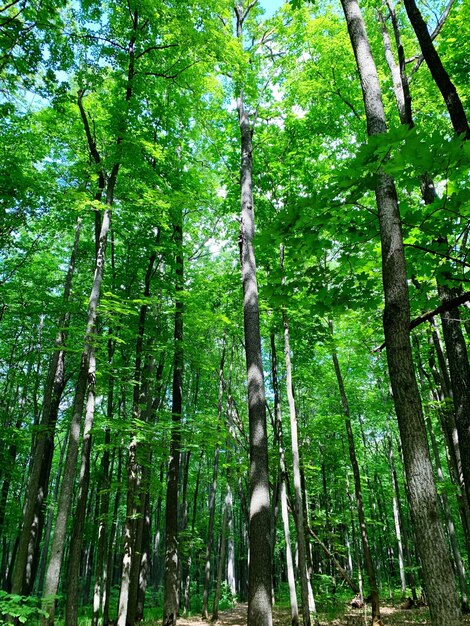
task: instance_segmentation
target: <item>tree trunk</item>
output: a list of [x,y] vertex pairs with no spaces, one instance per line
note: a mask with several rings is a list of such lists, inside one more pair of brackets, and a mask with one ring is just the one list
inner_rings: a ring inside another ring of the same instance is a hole
[[[298,563],[300,575],[303,622],[304,626],[310,626],[311,620],[311,609],[314,614],[316,610],[314,601],[312,607],[309,606],[309,576],[307,562],[307,555],[304,520],[304,507],[302,495],[297,416],[293,386],[289,326],[284,308],[282,313],[284,332],[284,351],[286,370],[286,382],[290,421],[294,490],[294,508],[297,531],[297,539],[299,556]],[[284,250],[281,245],[281,267],[283,271]]]
[[177,247],[176,260],[175,310],[174,325],[174,350],[172,396],[172,423],[170,447],[170,459],[167,477],[166,508],[166,539],[163,626],[176,626],[178,609],[178,481],[180,458],[181,438],[182,398],[183,374],[183,309],[182,292],[184,288],[182,212],[174,226],[175,242]]
[[398,555],[399,571],[401,586],[402,599],[404,600],[406,595],[406,580],[403,547],[401,528],[398,499],[399,497],[398,487],[394,465],[392,442],[390,439],[389,448],[389,454],[391,473],[392,485],[393,513],[396,539],[397,541]]
[[81,462],[77,503],[75,510],[73,530],[70,547],[68,571],[67,576],[67,597],[65,613],[67,626],[77,626],[78,622],[80,565],[87,506],[87,501],[90,478],[90,459],[92,439],[91,434],[94,419],[95,403],[96,362],[94,348],[90,355],[88,378],[88,395],[85,413],[85,417],[81,456]]
[[[59,330],[55,342],[55,349],[49,364],[48,373],[44,389],[42,413],[39,432],[33,445],[33,459],[28,482],[23,514],[23,520],[12,580],[12,593],[21,595],[30,593],[34,582],[31,570],[31,564],[30,555],[38,549],[41,537],[44,515],[44,503],[47,498],[54,446],[54,437],[60,402],[65,385],[64,348],[70,323],[70,311],[66,311],[58,322]],[[81,229],[82,219],[78,218],[76,223],[74,244],[68,268],[64,289],[63,304],[67,308],[69,303]]]
[[435,48],[425,22],[414,0],[404,0],[404,3],[408,17],[413,28],[420,45],[423,56],[427,64],[433,78],[444,100],[451,119],[452,125],[457,134],[463,134],[468,140],[470,137],[470,128],[468,122],[462,103],[455,87],[445,69],[438,53]]
[[[93,610],[91,626],[98,626],[104,578],[106,570],[106,554],[108,535],[108,518],[110,498],[110,488],[114,459],[114,454],[110,465],[110,453],[109,449],[111,441],[111,431],[108,426],[105,431],[104,444],[104,450],[101,465],[101,479],[97,497],[99,501],[98,526],[98,545],[95,572],[95,579],[93,595]],[[110,423],[113,419],[114,401],[114,378],[112,370],[109,376],[108,386],[107,409],[107,417]],[[111,338],[112,332],[108,340],[108,365],[112,365],[116,343]]]
[[227,481],[227,485],[223,516],[222,525],[217,573],[216,586],[214,594],[211,621],[216,622],[219,617],[219,606],[222,582],[225,560],[227,527],[228,509],[231,505],[232,498],[232,494],[228,479]]
[[[466,343],[461,329],[459,309],[455,308],[441,314],[442,327],[448,360],[455,413],[455,424],[457,429],[460,454],[461,468],[463,476],[463,482],[467,504],[470,504],[470,371]],[[438,287],[440,298],[444,302],[452,298],[455,294],[444,283],[439,283]]]
[[67,521],[72,500],[80,435],[82,415],[85,399],[87,383],[94,384],[89,378],[89,370],[90,358],[94,353],[94,338],[96,325],[97,309],[101,291],[101,286],[103,277],[106,246],[110,222],[111,210],[109,207],[104,213],[100,238],[100,244],[93,285],[89,302],[84,348],[82,355],[73,406],[68,447],[64,467],[63,477],[59,497],[57,514],[50,559],[46,575],[43,606],[49,616],[43,619],[43,626],[50,626],[54,623],[55,599],[58,588],[66,537]]
[[[464,613],[469,613],[467,584],[466,583],[465,572],[456,535],[451,511],[447,495],[444,488],[440,494],[440,498],[445,519],[452,551],[454,557],[454,561],[461,592],[461,606]],[[427,417],[427,426],[429,434],[439,482],[443,483],[444,479],[437,442],[432,427],[431,418]]]
[[[376,195],[382,246],[382,273],[385,299],[384,326],[388,366],[402,443],[410,506],[418,550],[422,566],[424,583],[433,626],[458,626],[461,619],[451,561],[439,515],[436,489],[431,465],[421,404],[413,364],[409,333],[410,317],[409,301],[401,222],[394,182],[392,178],[380,170],[377,179]],[[356,0],[342,0],[350,37],[360,75],[367,121],[368,135],[386,134],[386,124],[377,72],[370,48],[361,14]]]
[[[240,253],[244,299],[244,330],[248,391],[248,400],[250,451],[249,494],[250,502],[249,525],[249,547],[250,551],[248,603],[248,626],[272,626],[272,571],[268,449],[266,418],[266,406],[261,351],[258,296],[255,255],[253,246],[254,230],[254,217],[252,171],[252,132],[248,113],[245,108],[243,88],[240,88],[237,98],[237,105],[241,143],[241,169],[240,186],[241,192]],[[241,6],[235,5],[238,38],[241,44],[243,33],[243,22],[254,3],[251,3],[246,10]]]
[[[139,544],[142,538],[142,523],[144,518],[145,496],[143,492],[143,477],[144,471],[138,458],[138,448],[137,435],[134,431],[131,436],[127,468],[128,472],[127,503],[127,512],[125,526],[125,538],[121,585],[118,610],[118,626],[126,626],[127,622],[133,625],[136,612],[138,579],[140,567],[140,549]],[[142,364],[145,327],[148,309],[148,303],[143,303],[140,308],[136,342],[132,415],[133,422],[137,424],[142,418],[142,412],[141,407],[148,404],[150,372],[152,368],[151,359],[143,369]],[[143,299],[147,300],[150,295],[150,284],[157,255],[155,251],[150,255],[145,277]],[[148,416],[145,411],[144,420]]]
[[[370,547],[363,501],[360,473],[356,455],[355,445],[350,416],[349,405],[344,387],[344,383],[337,355],[336,348],[333,343],[332,358],[344,415],[347,435],[349,455],[353,473],[356,501],[365,567],[369,581],[372,615],[372,624],[380,624],[380,599],[376,576],[375,566],[372,557]],[[333,341],[333,322],[329,322],[332,339]]]
[[[454,399],[456,418],[459,422],[461,429],[455,428],[454,417],[446,408],[441,414],[443,426],[448,443],[449,452],[457,481],[462,491],[461,509],[462,519],[465,528],[470,517],[469,508],[470,499],[467,485],[470,481],[470,446],[469,442],[470,428],[470,371],[465,342],[460,328],[458,307],[441,313],[442,328],[447,330],[446,347],[452,358],[455,384],[457,393]],[[388,2],[389,11],[392,21],[399,58],[400,68],[397,67],[391,50],[387,50],[387,31],[385,21],[382,17],[382,25],[387,63],[393,77],[399,74],[394,86],[395,96],[401,122],[412,128],[414,124],[411,107],[411,98],[405,69],[403,49],[399,27],[394,11]],[[450,397],[451,385],[436,324],[431,318],[432,334],[432,342],[436,351],[440,375],[440,386],[442,390],[442,400]],[[426,172],[421,179],[421,193],[425,204],[432,204],[438,196],[433,182]],[[441,281],[437,280],[438,291],[443,305],[457,295],[444,285]],[[467,454],[462,466],[459,439],[462,439]],[[469,480],[465,482],[464,464]],[[403,111],[402,105],[403,101],[409,103]],[[468,532],[466,535],[468,545]]]
[[279,395],[277,367],[277,358],[274,333],[270,334],[271,346],[272,382],[274,397],[275,426],[274,430],[279,452],[280,474],[280,490],[281,510],[286,548],[286,564],[291,614],[291,622],[292,626],[297,626],[299,623],[299,616],[296,591],[293,560],[290,536],[286,487],[287,473],[282,433],[282,425],[281,408]]
[[211,556],[214,531],[216,492],[218,476],[218,467],[220,448],[219,435],[220,437],[220,427],[222,416],[223,388],[224,388],[223,373],[225,358],[225,336],[224,341],[219,371],[218,409],[217,426],[217,440],[214,455],[214,462],[212,482],[210,489],[208,508],[209,515],[207,540],[205,560],[204,577],[203,602],[202,607],[202,617],[207,620],[209,618],[208,609],[208,604],[210,581]]

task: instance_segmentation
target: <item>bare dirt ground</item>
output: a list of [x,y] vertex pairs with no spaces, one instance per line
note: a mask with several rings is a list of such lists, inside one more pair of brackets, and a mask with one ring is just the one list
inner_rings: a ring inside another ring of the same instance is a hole
[[[397,607],[383,606],[381,609],[382,619],[384,626],[430,626],[428,610],[424,608],[405,610]],[[370,622],[370,611],[365,614],[363,609],[352,609],[348,607],[344,615],[340,618],[329,620],[320,614],[319,626],[368,626]],[[239,604],[229,610],[220,612],[219,619],[216,623],[217,626],[247,626],[247,604]],[[274,607],[273,618],[273,626],[290,626],[290,613],[289,609]],[[208,626],[209,623],[196,616],[188,618],[178,618],[178,626]],[[465,616],[463,622],[464,626],[470,626],[470,616]]]

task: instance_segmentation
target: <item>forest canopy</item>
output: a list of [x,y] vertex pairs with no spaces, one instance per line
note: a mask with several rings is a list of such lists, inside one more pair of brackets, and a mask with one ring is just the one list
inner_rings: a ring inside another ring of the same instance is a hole
[[470,551],[470,305],[468,240],[470,227],[470,4],[464,0],[358,0],[273,0],[9,0],[0,6],[0,623],[130,626],[141,622],[174,626],[183,614],[217,620],[220,610],[246,601],[248,626],[273,626],[273,606],[288,607],[287,624],[311,626],[341,615],[352,599],[358,618],[376,625],[387,623],[382,605],[425,606],[431,626],[458,626],[469,609],[467,592]]

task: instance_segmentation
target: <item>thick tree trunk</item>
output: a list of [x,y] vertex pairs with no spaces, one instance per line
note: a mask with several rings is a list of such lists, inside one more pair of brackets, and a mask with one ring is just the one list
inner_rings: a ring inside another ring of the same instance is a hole
[[[461,606],[464,613],[469,613],[468,594],[464,567],[459,548],[452,515],[447,495],[444,488],[440,494],[440,498],[445,518],[456,570],[461,592]],[[443,483],[444,479],[438,447],[429,416],[427,419],[427,426],[439,481]]]
[[[266,406],[260,339],[258,293],[255,256],[253,244],[254,232],[254,218],[252,168],[252,132],[248,113],[245,108],[243,89],[240,88],[237,98],[237,105],[241,143],[241,169],[240,186],[241,192],[240,253],[244,299],[244,330],[248,391],[248,401],[250,448],[249,496],[250,500],[249,525],[249,547],[250,551],[248,605],[248,626],[272,626],[272,567],[268,451],[266,416]],[[236,5],[237,35],[241,43],[243,32],[243,22],[254,2],[245,11],[243,6]]]
[[[441,319],[445,333],[448,354],[453,355],[448,361],[452,361],[456,391],[454,401],[456,418],[459,422],[461,429],[456,429],[454,417],[446,408],[442,413],[442,422],[456,479],[462,490],[461,503],[462,501],[461,514],[465,530],[469,517],[469,492],[466,487],[470,481],[470,446],[469,442],[470,428],[470,371],[465,342],[460,328],[458,307],[441,312]],[[412,128],[414,124],[411,107],[411,98],[405,69],[403,48],[398,23],[393,8],[388,4],[393,26],[396,44],[399,54],[399,68],[396,64],[392,53],[387,44],[387,31],[385,21],[382,17],[382,25],[387,62],[392,76],[399,75],[394,83],[394,91],[401,122]],[[436,351],[440,375],[441,399],[450,398],[451,392],[451,385],[435,320],[431,318],[432,334],[432,342]],[[431,205],[438,197],[432,180],[426,173],[422,176],[420,188],[425,204]],[[444,285],[438,280],[438,291],[443,305],[458,295]],[[464,463],[462,466],[459,438],[467,448]],[[469,478],[466,483],[465,479],[464,464]],[[402,102],[409,102],[403,111]],[[467,544],[468,546],[468,535],[466,531]]]
[[[363,502],[361,481],[359,467],[356,455],[355,445],[350,416],[349,405],[344,387],[344,383],[335,346],[333,344],[332,358],[344,415],[347,435],[349,455],[353,473],[356,501],[365,567],[369,583],[372,614],[372,624],[380,624],[380,599],[376,576],[376,569],[372,557],[367,529],[366,519]],[[330,328],[333,340],[333,324],[330,320]]]
[[170,447],[170,459],[167,478],[166,507],[166,540],[164,590],[163,626],[175,626],[178,612],[178,483],[181,443],[182,396],[183,376],[183,302],[181,296],[184,286],[182,213],[174,226],[175,242],[177,246],[176,263],[176,283],[174,329],[174,350],[172,396],[172,423]]
[[[423,578],[433,626],[458,626],[461,620],[456,587],[449,553],[439,515],[437,497],[422,410],[413,364],[409,333],[410,319],[409,301],[401,222],[396,192],[393,179],[383,172],[378,171],[376,195],[382,246],[382,273],[385,299],[384,326],[388,366],[402,443],[410,506],[418,551],[422,563]],[[369,136],[386,133],[386,123],[378,77],[361,14],[356,0],[342,0],[350,37],[360,75]]]

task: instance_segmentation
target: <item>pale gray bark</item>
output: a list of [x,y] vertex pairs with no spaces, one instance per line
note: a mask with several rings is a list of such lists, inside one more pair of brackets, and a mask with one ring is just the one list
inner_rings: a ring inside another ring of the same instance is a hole
[[406,582],[404,558],[402,537],[400,520],[398,498],[398,488],[396,482],[396,475],[394,469],[392,446],[390,442],[390,448],[389,453],[391,472],[393,494],[392,495],[393,513],[395,532],[397,542],[397,546],[399,570],[402,597],[404,598],[406,594]]
[[[289,329],[288,319],[284,308],[282,313],[284,332],[284,352],[286,371],[286,383],[290,422],[294,490],[294,506],[297,534],[297,539],[299,555],[298,563],[300,575],[303,622],[304,626],[310,626],[311,620],[311,612],[316,613],[315,602],[313,598],[313,606],[308,606],[312,601],[313,593],[309,599],[309,576],[307,564],[307,554],[304,518],[304,505],[302,497],[302,491],[300,465],[298,427],[296,406],[294,396]],[[284,249],[281,245],[281,267],[283,268]]]
[[282,422],[281,407],[279,395],[278,378],[277,358],[274,333],[271,333],[271,349],[272,381],[274,396],[274,425],[275,437],[279,451],[280,483],[280,491],[281,511],[284,533],[286,557],[286,565],[287,573],[292,626],[297,626],[299,623],[299,617],[292,552],[289,523],[286,482],[287,480],[287,472],[282,432]]
[[[66,311],[58,322],[59,330],[56,337],[54,351],[50,362],[44,391],[41,421],[41,428],[34,444],[33,459],[27,486],[19,544],[14,567],[12,582],[12,593],[20,595],[31,590],[33,583],[29,555],[35,550],[40,540],[41,528],[40,518],[44,515],[43,509],[44,503],[47,497],[54,445],[54,436],[60,401],[65,384],[64,348],[67,338],[67,333],[70,322],[70,311]],[[64,289],[63,303],[67,307],[70,297],[81,229],[82,219],[78,218],[76,223],[74,243],[66,277]]]
[[94,280],[89,302],[85,338],[85,346],[82,354],[79,373],[73,405],[68,447],[64,467],[63,477],[58,502],[58,508],[49,563],[47,570],[43,598],[43,608],[48,612],[48,617],[43,619],[43,626],[50,626],[54,623],[55,603],[55,598],[58,588],[66,537],[67,524],[73,493],[80,436],[81,424],[89,372],[90,356],[95,353],[93,341],[96,325],[97,310],[104,271],[104,264],[107,239],[110,223],[111,211],[109,207],[104,213],[99,240],[100,244],[96,264]]
[[226,494],[225,499],[220,542],[220,547],[217,571],[216,586],[214,593],[212,613],[211,621],[215,621],[218,620],[219,614],[219,606],[224,567],[226,547],[226,540],[228,516],[228,511],[231,506],[232,500],[232,494],[229,482],[227,480]]

